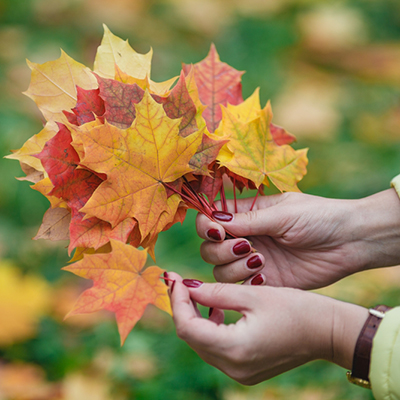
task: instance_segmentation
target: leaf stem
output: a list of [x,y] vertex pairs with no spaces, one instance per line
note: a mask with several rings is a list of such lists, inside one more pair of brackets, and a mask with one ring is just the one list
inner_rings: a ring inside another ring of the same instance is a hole
[[261,190],[262,186],[262,184],[261,184],[258,189],[253,201],[251,207],[250,206],[250,211],[252,211],[254,207],[258,196]]
[[235,213],[238,213],[237,203],[236,190],[236,177],[234,177],[233,180],[233,191],[234,201],[234,205]]
[[220,192],[220,196],[222,208],[223,211],[226,212],[228,211],[227,206],[226,196],[225,193],[223,181],[221,187]]

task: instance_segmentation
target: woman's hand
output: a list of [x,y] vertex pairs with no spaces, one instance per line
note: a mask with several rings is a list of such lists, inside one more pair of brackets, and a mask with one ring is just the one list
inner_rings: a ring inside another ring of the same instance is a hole
[[[198,216],[196,225],[199,236],[205,240],[201,247],[201,253],[204,260],[215,265],[214,276],[218,282],[237,282],[245,280],[245,284],[295,287],[293,288],[312,289],[328,285],[350,274],[366,269],[400,264],[400,201],[393,188],[363,199],[357,200],[340,200],[323,198],[299,193],[288,193],[258,198],[253,211],[248,211],[253,199],[238,200],[238,214],[214,213],[215,222],[202,215]],[[226,240],[226,230],[239,238]],[[234,203],[229,202],[231,212]],[[257,251],[252,253],[250,245]]]
[[[277,288],[265,286],[255,287],[230,284],[203,284],[199,281],[187,280],[182,283],[181,277],[174,273],[169,273],[169,278],[176,280],[171,295],[171,303],[178,336],[189,344],[203,360],[219,369],[240,383],[249,385],[255,384],[315,359],[325,359],[350,369],[356,340],[369,312],[364,308],[312,293],[290,288]],[[234,324],[223,325],[223,309],[235,310],[244,316]],[[209,319],[202,318],[197,310],[196,303],[212,308]],[[193,287],[188,288],[185,284]]]

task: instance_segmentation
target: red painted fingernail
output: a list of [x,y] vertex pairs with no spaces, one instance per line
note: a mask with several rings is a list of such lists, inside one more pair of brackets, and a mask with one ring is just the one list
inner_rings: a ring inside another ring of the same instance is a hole
[[193,279],[185,279],[181,282],[186,286],[192,288],[196,288],[200,287],[203,283],[202,281]]
[[264,279],[262,275],[260,274],[259,274],[254,277],[253,277],[251,281],[251,285],[260,285],[264,283]]
[[168,283],[168,274],[166,270],[163,274],[164,278],[166,278],[164,281],[165,285],[168,286],[169,286]]
[[176,281],[174,279],[171,285],[170,292],[172,295],[173,291],[175,284]]
[[255,255],[248,259],[246,264],[249,269],[254,269],[259,267],[262,265],[262,261],[259,255]]
[[240,256],[238,255],[243,255],[248,253],[251,251],[251,247],[249,243],[246,241],[242,241],[235,244],[232,249],[234,254]]
[[208,316],[210,317],[213,311],[213,307],[210,307],[209,310]]
[[233,214],[227,212],[219,211],[213,211],[212,213],[212,217],[217,220],[224,222],[228,222],[232,220],[233,218]]
[[209,238],[215,240],[220,241],[222,237],[218,229],[209,229],[206,234]]

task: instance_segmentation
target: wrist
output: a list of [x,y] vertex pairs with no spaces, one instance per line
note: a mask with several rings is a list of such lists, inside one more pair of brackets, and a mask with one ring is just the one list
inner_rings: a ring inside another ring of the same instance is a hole
[[332,327],[332,341],[331,362],[348,369],[351,370],[352,368],[354,352],[360,333],[369,315],[368,311],[366,308],[356,305],[339,301],[335,301],[334,312]]
[[396,265],[400,263],[400,249],[399,245],[400,239],[400,200],[395,190],[393,188],[356,201],[355,207],[355,219],[351,223],[353,226],[353,235],[355,243],[358,248],[357,252],[359,256],[358,268],[355,272],[363,270],[388,266]]

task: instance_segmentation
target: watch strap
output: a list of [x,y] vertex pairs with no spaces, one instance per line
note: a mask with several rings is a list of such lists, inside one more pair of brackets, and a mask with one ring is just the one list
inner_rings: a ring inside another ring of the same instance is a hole
[[351,374],[348,374],[348,378],[351,382],[364,387],[369,387],[369,377],[370,361],[373,339],[381,322],[387,311],[392,308],[384,305],[379,305],[369,310],[369,315],[358,337],[354,352],[352,369]]

